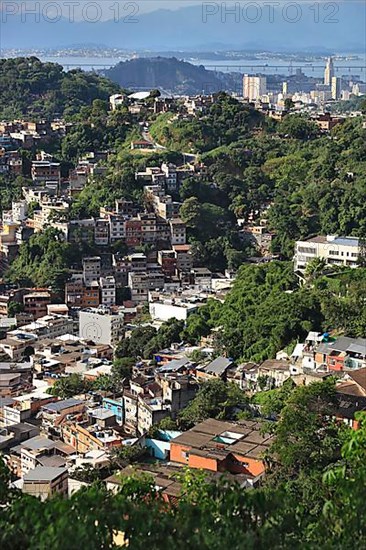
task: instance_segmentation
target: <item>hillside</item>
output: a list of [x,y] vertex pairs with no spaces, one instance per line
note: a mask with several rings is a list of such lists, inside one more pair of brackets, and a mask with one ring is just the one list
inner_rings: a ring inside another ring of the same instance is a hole
[[227,145],[250,136],[253,126],[265,126],[264,116],[250,106],[243,104],[223,92],[216,95],[216,101],[204,114],[191,120],[183,120],[172,117],[172,113],[165,113],[159,116],[150,126],[150,132],[156,141],[173,150],[183,150],[198,153],[210,151],[219,146]]
[[234,76],[231,72],[227,75],[218,72],[206,70],[203,66],[197,66],[174,58],[156,57],[154,58],[139,58],[119,63],[110,69],[103,71],[103,74],[121,86],[133,89],[144,88],[150,89],[155,88],[163,89],[170,93],[181,94],[211,93],[223,90],[232,90],[236,88],[239,75]]
[[36,115],[40,117],[53,118],[59,116],[73,115],[79,111],[81,107],[89,105],[96,99],[107,100],[109,96],[119,90],[118,86],[100,75],[74,70],[66,73],[60,65],[53,63],[43,63],[35,57],[29,58],[0,59],[0,119],[11,119],[17,117],[29,117]]

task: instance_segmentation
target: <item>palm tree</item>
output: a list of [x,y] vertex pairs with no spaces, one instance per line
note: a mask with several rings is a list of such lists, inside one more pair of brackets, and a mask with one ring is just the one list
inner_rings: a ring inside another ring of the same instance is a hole
[[308,263],[307,263],[305,271],[305,278],[307,282],[309,282],[315,279],[320,275],[324,274],[324,271],[327,265],[325,259],[323,258],[314,258]]

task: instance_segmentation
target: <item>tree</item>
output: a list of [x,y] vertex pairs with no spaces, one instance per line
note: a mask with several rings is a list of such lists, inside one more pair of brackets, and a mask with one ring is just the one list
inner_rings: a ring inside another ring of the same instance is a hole
[[275,430],[275,441],[272,447],[271,455],[277,467],[282,474],[291,477],[297,474],[301,471],[308,472],[315,470],[320,471],[331,463],[335,463],[340,457],[342,437],[342,430],[329,415],[335,409],[336,399],[334,379],[298,387],[290,393],[285,405],[282,409],[279,421]]
[[[11,476],[10,471],[6,465],[4,459],[0,455],[0,506],[6,505],[10,497],[12,496],[13,492],[9,490],[9,486],[11,481]],[[1,537],[0,540],[1,542]]]
[[116,379],[116,377],[109,375],[105,374],[97,377],[93,382],[92,386],[93,390],[98,391],[114,392],[119,390],[119,379]]
[[[65,549],[65,541],[71,550],[88,547],[93,550],[112,547],[117,544],[117,534],[132,549],[140,550],[148,544],[152,550],[175,547],[179,550],[189,547],[195,550],[220,550],[227,546],[238,550],[244,548],[272,548],[276,550],[287,548],[363,548],[366,534],[366,520],[360,512],[364,503],[366,431],[366,413],[359,413],[360,430],[354,430],[344,427],[345,436],[339,463],[331,464],[316,475],[310,470],[300,474],[301,485],[288,482],[279,486],[255,487],[248,492],[237,482],[222,476],[213,480],[203,471],[182,470],[178,478],[182,488],[180,498],[172,505],[165,502],[157,489],[155,479],[148,474],[137,475],[131,467],[131,473],[120,477],[120,488],[116,494],[108,491],[97,481],[75,493],[68,499],[54,497],[44,502],[9,489],[9,472],[0,458],[0,488],[1,502],[7,505],[0,508],[0,545],[5,550],[17,547],[46,549],[50,545],[57,550]],[[133,448],[122,447],[114,453],[123,455],[118,459],[122,468],[130,461]]]
[[151,90],[149,98],[157,98],[161,96],[161,93],[159,89],[154,89],[152,90]]
[[95,468],[89,464],[85,464],[81,466],[76,468],[70,473],[70,477],[81,482],[89,484],[97,482],[110,475],[111,468]]
[[276,352],[298,339],[306,336],[307,332],[321,326],[323,316],[318,293],[307,288],[298,288],[298,283],[295,277],[292,264],[283,262],[273,262],[265,265],[243,265],[239,270],[233,287],[223,303],[212,300],[199,309],[198,313],[188,319],[186,329],[187,339],[204,334],[214,327],[218,327],[216,343],[217,351],[235,359],[259,362],[274,356]]
[[189,342],[193,344],[198,343],[201,337],[208,335],[210,331],[210,327],[206,321],[201,315],[195,313],[190,315],[187,321],[187,324],[184,330],[183,335],[185,339]]
[[[271,389],[267,391],[262,391],[257,393],[253,396],[252,401],[255,405],[259,405],[261,417],[270,418],[276,418],[285,406],[295,386],[295,384],[291,378],[288,378],[280,388]],[[269,380],[263,380],[266,386]],[[259,386],[261,390],[263,390],[265,386]],[[259,380],[258,376],[257,385]]]
[[133,367],[135,363],[135,359],[132,357],[117,357],[113,362],[112,369],[111,374],[112,372],[113,383],[118,385],[122,384],[124,380],[128,380],[132,377],[132,373]]
[[6,273],[6,278],[13,283],[23,284],[41,287],[51,286],[57,291],[63,290],[63,286],[68,273],[68,269],[72,262],[74,253],[80,255],[79,251],[75,251],[70,243],[65,242],[64,234],[60,231],[52,227],[48,227],[42,232],[35,234],[27,241],[22,243],[17,256]]
[[206,354],[202,351],[199,349],[195,349],[190,353],[189,357],[193,362],[198,363],[202,362],[206,357]]
[[312,139],[319,135],[319,130],[315,123],[306,118],[303,115],[291,114],[286,116],[283,120],[281,124],[281,132],[288,135],[293,138],[298,139],[305,140]]
[[308,262],[305,269],[305,278],[309,281],[310,281],[319,276],[323,274],[326,267],[326,260],[323,258],[315,258]]
[[366,470],[364,462],[366,447],[366,416],[364,412],[360,412],[355,414],[359,425],[358,430],[348,430],[345,435],[345,439],[341,452],[342,458],[341,462],[326,470],[323,477],[323,482],[327,491],[327,497],[322,518],[321,525],[323,540],[332,539],[334,547],[345,548],[349,547],[361,548],[366,535],[366,524],[364,516],[358,512],[363,505],[366,476]]
[[292,99],[290,98],[286,98],[284,104],[286,111],[289,111],[293,109],[294,105],[294,103]]
[[23,310],[24,312],[24,305],[18,302],[13,301],[9,301],[8,306],[8,317],[10,317],[11,318],[16,316],[16,314],[21,313]]
[[64,399],[72,397],[76,395],[88,392],[91,388],[91,383],[85,379],[79,374],[74,373],[66,377],[63,377],[57,380],[52,387],[48,390],[51,394]]
[[208,418],[212,418],[227,419],[233,416],[236,408],[247,408],[248,400],[244,393],[236,384],[230,383],[227,384],[219,379],[213,379],[203,383],[196,396],[179,415],[178,420],[178,425],[186,429]]
[[145,348],[157,334],[157,332],[155,328],[151,326],[140,326],[133,330],[130,337],[123,340],[118,344],[115,354],[116,358],[131,357],[137,358],[140,357],[145,357]]
[[111,452],[111,457],[112,469],[123,469],[129,464],[139,461],[146,454],[146,449],[137,444],[133,445],[123,445],[119,447],[115,447]]

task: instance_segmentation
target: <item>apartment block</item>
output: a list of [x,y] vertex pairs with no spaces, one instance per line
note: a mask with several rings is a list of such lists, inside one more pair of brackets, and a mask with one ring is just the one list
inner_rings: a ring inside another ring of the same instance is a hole
[[127,246],[132,247],[139,246],[142,241],[142,225],[140,219],[133,218],[126,221],[125,224],[126,238],[126,242]]
[[267,81],[265,76],[261,76],[251,75],[245,74],[243,78],[243,97],[250,101],[254,101],[258,99],[267,92]]
[[173,245],[173,249],[175,253],[176,257],[176,263],[177,269],[181,272],[185,273],[189,273],[193,266],[193,260],[191,252],[191,246],[187,244],[183,244],[179,245]]
[[60,163],[54,162],[47,160],[38,160],[32,161],[31,170],[31,174],[32,180],[36,183],[44,183],[47,181],[54,181],[60,183],[61,176],[61,172]]
[[116,285],[115,278],[111,276],[106,277],[100,277],[100,288],[101,304],[107,306],[111,306],[115,305],[116,301]]
[[97,281],[98,282],[101,276],[101,259],[98,255],[93,257],[84,257],[82,261],[83,269],[83,276],[85,286],[90,286],[93,282]]
[[158,250],[158,262],[164,275],[170,277],[175,276],[177,258],[176,260],[176,254],[174,250]]
[[47,307],[51,302],[51,294],[47,291],[34,291],[23,296],[24,311],[29,314],[33,316],[33,319],[38,319],[47,315]]
[[107,220],[102,219],[98,219],[95,221],[94,240],[95,244],[99,246],[105,246],[109,244],[109,224]]
[[186,225],[180,218],[170,219],[169,223],[171,235],[171,243],[174,247],[174,245],[184,245],[186,242]]
[[156,242],[157,238],[156,215],[153,213],[147,213],[143,214],[139,214],[138,216],[141,221],[141,237],[142,243],[147,244],[151,244]]
[[123,215],[110,214],[108,218],[109,220],[109,226],[110,242],[112,243],[117,241],[126,239],[126,221]]

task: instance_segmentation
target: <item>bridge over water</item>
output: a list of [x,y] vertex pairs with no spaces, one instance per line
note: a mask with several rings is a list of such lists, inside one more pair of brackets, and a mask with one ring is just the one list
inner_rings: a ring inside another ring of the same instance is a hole
[[[302,63],[276,64],[261,64],[245,63],[241,62],[237,64],[207,62],[203,63],[206,69],[224,72],[257,72],[270,74],[274,72],[287,72],[290,74],[294,73],[297,69],[302,69],[308,73],[315,72],[324,71],[326,65],[322,64]],[[62,64],[66,70],[80,68],[84,70],[98,70],[107,69],[114,66],[109,63],[92,63],[88,62],[82,63],[69,63],[67,62]],[[334,68],[335,73],[344,74],[347,72],[352,73],[362,73],[366,72],[366,68],[365,65],[348,65],[336,66]],[[116,58],[116,65],[119,61]]]

